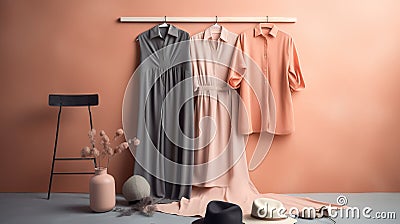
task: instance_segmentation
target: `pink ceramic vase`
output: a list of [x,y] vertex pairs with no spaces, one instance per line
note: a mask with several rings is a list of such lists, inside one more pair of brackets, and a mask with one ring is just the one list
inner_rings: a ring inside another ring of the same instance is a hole
[[95,168],[95,174],[90,180],[89,190],[90,192],[90,207],[93,211],[98,212],[106,212],[112,210],[115,206],[116,201],[115,194],[115,181],[113,177],[107,173],[107,168]]

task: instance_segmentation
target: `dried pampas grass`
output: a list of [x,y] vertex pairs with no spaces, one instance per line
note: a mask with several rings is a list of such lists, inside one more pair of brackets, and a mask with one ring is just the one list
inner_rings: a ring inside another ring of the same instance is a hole
[[152,197],[146,197],[142,199],[137,203],[132,206],[133,209],[142,213],[143,215],[148,216],[152,216],[156,210],[156,206],[155,205]]
[[[124,133],[123,129],[116,129],[115,136],[112,142],[109,137],[103,129],[99,133],[100,137],[101,137],[99,142],[101,146],[96,148],[96,129],[91,129],[88,133],[90,143],[90,147],[88,146],[84,147],[81,151],[81,157],[94,157],[96,161],[96,168],[101,167],[102,159],[107,159],[107,162],[105,166],[102,167],[108,168],[109,164],[111,158],[117,154],[121,153],[129,148],[129,142],[122,142],[116,146],[112,147],[113,142],[115,145],[117,139],[123,137]],[[138,144],[134,143],[135,148]]]
[[154,214],[156,210],[156,206],[152,197],[146,197],[138,201],[131,206],[131,208],[116,208],[112,211],[116,212],[120,212],[119,217],[126,216],[130,216],[137,212],[140,212],[142,215],[150,217]]

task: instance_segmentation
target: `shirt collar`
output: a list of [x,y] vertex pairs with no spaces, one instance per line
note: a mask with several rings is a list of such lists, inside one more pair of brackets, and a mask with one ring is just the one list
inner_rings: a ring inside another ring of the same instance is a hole
[[[229,33],[228,33],[229,31],[225,28],[222,26],[221,27],[221,33],[219,39],[220,39],[226,42],[228,41],[228,37]],[[212,39],[212,34],[211,29],[212,31],[212,26],[208,28],[204,31],[204,39]]]
[[[160,30],[159,25],[158,25],[154,27],[150,30],[150,39],[152,39],[156,37],[158,37],[162,38],[162,36]],[[169,25],[167,34],[173,36],[178,37],[178,28],[177,28],[174,26],[170,24]]]
[[[256,25],[254,29],[254,36],[256,37],[260,35],[263,35],[261,24],[261,23],[257,25]],[[279,29],[278,28],[275,24],[272,24],[272,28],[270,29],[268,34],[274,37],[276,37]]]

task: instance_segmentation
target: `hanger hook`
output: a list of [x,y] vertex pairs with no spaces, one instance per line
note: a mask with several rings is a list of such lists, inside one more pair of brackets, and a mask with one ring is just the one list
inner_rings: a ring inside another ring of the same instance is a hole
[[267,22],[268,24],[269,20],[268,16],[266,16],[267,18]]
[[216,18],[215,22],[217,25],[218,21],[218,16],[216,16],[215,20]]
[[166,16],[164,16],[164,23],[168,22],[167,21]]

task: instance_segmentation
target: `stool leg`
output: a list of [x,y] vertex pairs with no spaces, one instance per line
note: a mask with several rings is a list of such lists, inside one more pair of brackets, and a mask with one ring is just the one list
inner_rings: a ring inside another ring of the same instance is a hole
[[55,142],[53,152],[52,165],[51,170],[49,183],[48,190],[47,200],[51,199],[50,198],[50,195],[52,183],[54,168],[55,160],[56,156],[56,152],[58,140],[59,129],[60,123],[60,118],[62,107],[60,104],[58,115],[57,122],[56,134],[55,138]]
[[[93,128],[92,115],[90,107],[90,105],[88,105],[89,118],[90,120],[89,119],[90,123],[90,130],[94,129]],[[93,158],[94,166],[95,168],[97,164],[96,163],[96,158]],[[94,145],[91,146],[94,147]]]

